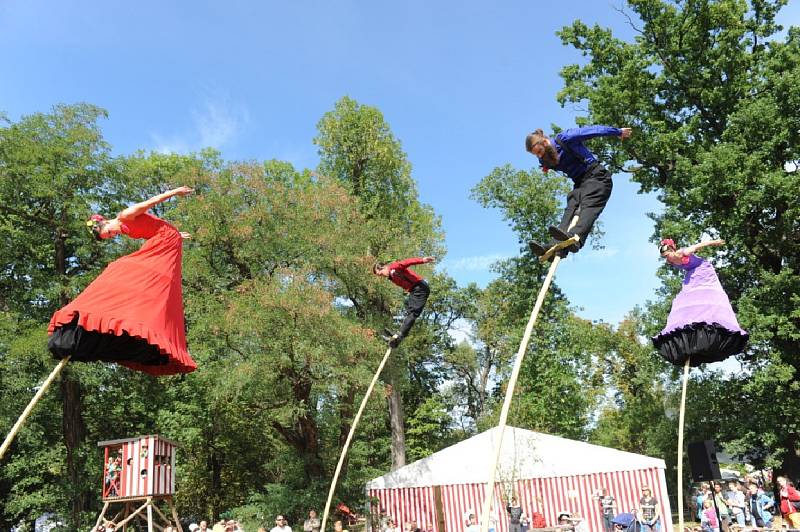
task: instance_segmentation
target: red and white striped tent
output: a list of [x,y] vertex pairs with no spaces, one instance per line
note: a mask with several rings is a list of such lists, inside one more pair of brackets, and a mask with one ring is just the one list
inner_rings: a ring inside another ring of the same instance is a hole
[[[505,505],[513,492],[526,514],[538,512],[544,516],[547,526],[555,526],[559,512],[579,513],[586,519],[591,532],[603,530],[599,503],[592,498],[597,489],[605,487],[616,500],[617,513],[626,512],[638,507],[644,486],[649,486],[660,504],[662,530],[672,530],[671,512],[664,474],[664,460],[507,426],[503,439],[493,506],[499,532],[509,531]],[[465,514],[474,513],[479,521],[487,478],[488,467],[493,459],[495,442],[500,430],[496,427],[366,483],[366,489],[372,514],[386,512],[400,526],[414,520],[419,528],[433,532],[465,532]]]

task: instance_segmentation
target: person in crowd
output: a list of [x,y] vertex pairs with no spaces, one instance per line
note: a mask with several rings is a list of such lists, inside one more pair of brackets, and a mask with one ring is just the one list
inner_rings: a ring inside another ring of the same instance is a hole
[[284,515],[277,515],[275,521],[275,525],[270,532],[293,532],[287,521]]
[[309,512],[308,520],[307,518],[304,522],[303,527],[304,532],[320,532],[321,523],[319,519],[315,510],[311,509]]
[[527,532],[530,528],[530,519],[528,515],[524,512],[523,512],[520,518],[520,520],[521,532]]
[[574,527],[572,521],[570,520],[571,514],[565,511],[560,511],[557,516],[557,523],[560,530],[569,531],[574,531]]
[[386,521],[386,523],[383,528],[383,532],[400,532],[399,528],[397,527],[393,518],[389,517],[388,517]]
[[701,521],[704,509],[704,502],[709,498],[711,493],[709,484],[705,482],[702,482],[698,490],[698,493],[696,498],[697,506],[697,519]]
[[468,517],[468,523],[466,529],[467,532],[480,532],[480,525],[478,525],[476,517],[474,513],[470,513]]
[[779,489],[780,501],[780,510],[785,522],[792,528],[800,528],[800,492],[794,487],[793,483],[784,476],[778,476],[776,479]]
[[199,532],[207,532],[208,530],[208,525],[207,521],[203,520],[201,520],[199,524],[199,529],[198,527]]
[[701,517],[701,527],[704,532],[720,532],[719,523],[716,512],[713,505],[713,501],[709,499],[706,499],[703,504],[703,511]]
[[641,532],[648,532],[652,531],[657,532],[660,530],[660,509],[658,500],[652,496],[652,492],[648,486],[642,487],[642,496],[639,501],[639,506],[637,516]]
[[575,532],[589,532],[588,522],[584,519],[580,513],[576,511],[572,515],[570,521],[572,522]]
[[770,527],[773,518],[771,511],[774,507],[774,501],[761,490],[760,492],[758,485],[753,482],[748,485],[748,490],[747,505],[751,518],[750,525],[760,527]]
[[729,509],[726,503],[726,498],[725,493],[723,493],[723,487],[721,483],[714,483],[714,495],[719,517],[719,527],[722,532],[729,532],[730,518],[730,514]]
[[509,528],[510,532],[521,532],[521,518],[523,511],[517,500],[516,496],[512,496],[510,502],[507,504],[506,509],[509,515]]
[[610,495],[607,488],[603,487],[602,489],[597,489],[593,497],[594,500],[598,501],[602,515],[604,532],[613,532],[613,526],[612,521],[616,511],[616,506],[614,497]]
[[738,526],[743,527],[746,525],[745,512],[745,498],[738,481],[729,481],[728,486],[728,490],[726,494],[726,503],[729,510],[731,521],[735,521]]
[[427,282],[413,270],[409,267],[418,264],[431,263],[435,261],[435,257],[415,257],[393,262],[387,264],[375,263],[373,267],[373,273],[378,276],[385,277],[408,293],[405,302],[405,314],[403,322],[399,330],[395,333],[390,332],[383,337],[391,348],[396,348],[409,333],[416,320],[421,314],[430,294],[430,288]]

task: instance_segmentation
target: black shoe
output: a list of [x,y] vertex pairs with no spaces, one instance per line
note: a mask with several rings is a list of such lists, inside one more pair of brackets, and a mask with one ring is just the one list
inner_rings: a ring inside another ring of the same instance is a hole
[[549,234],[555,239],[559,241],[563,241],[567,240],[573,236],[573,235],[567,233],[563,231],[559,228],[554,226],[549,226],[548,229]]
[[534,241],[532,241],[528,243],[530,249],[533,254],[538,257],[542,256],[548,250],[542,246],[538,243]]
[[386,328],[381,336],[384,341],[391,347],[393,348],[397,347],[402,339],[398,333],[394,333]]

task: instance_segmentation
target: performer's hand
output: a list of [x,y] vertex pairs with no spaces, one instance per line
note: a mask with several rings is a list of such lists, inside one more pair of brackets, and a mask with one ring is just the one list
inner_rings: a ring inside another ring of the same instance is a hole
[[182,239],[186,239],[187,240],[192,238],[190,233],[186,232],[180,232],[180,235]]
[[631,136],[632,132],[632,128],[621,128],[621,131],[620,138],[624,140],[625,139]]
[[190,194],[194,191],[193,189],[187,186],[182,186],[177,188],[172,191],[175,195],[182,196],[186,196]]
[[424,257],[423,259],[425,263],[430,263],[435,262],[436,258],[434,257],[428,256],[430,257]]

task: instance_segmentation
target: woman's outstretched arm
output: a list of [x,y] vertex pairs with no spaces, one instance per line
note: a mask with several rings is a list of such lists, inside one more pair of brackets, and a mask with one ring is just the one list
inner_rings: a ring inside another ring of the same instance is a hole
[[684,255],[687,255],[695,253],[701,249],[705,247],[714,246],[721,246],[725,244],[725,241],[721,239],[716,239],[695,244],[683,249]]
[[144,213],[156,205],[165,201],[175,196],[185,196],[191,194],[194,190],[187,186],[182,186],[152,197],[149,199],[126,208],[118,214],[118,219],[122,221],[129,221]]

